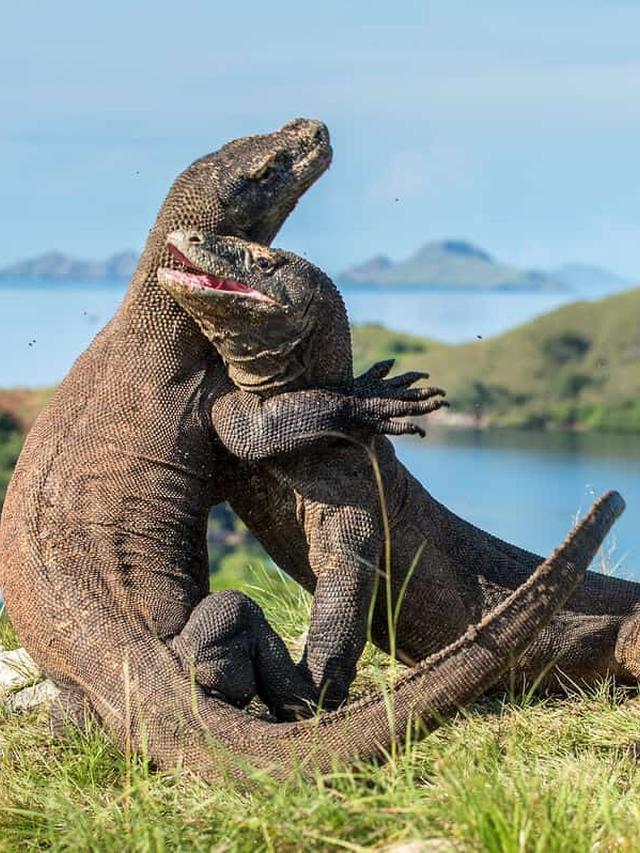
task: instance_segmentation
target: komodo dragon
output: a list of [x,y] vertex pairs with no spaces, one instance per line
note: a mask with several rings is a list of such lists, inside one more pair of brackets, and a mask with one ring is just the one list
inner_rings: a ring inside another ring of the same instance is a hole
[[[236,463],[221,446],[213,447],[209,411],[227,377],[220,360],[211,359],[210,346],[192,321],[157,284],[158,265],[172,262],[164,247],[167,232],[192,225],[269,242],[300,197],[330,163],[331,151],[327,129],[321,123],[302,119],[291,122],[275,133],[237,140],[192,164],[174,183],[160,212],[121,308],[75,365],[28,435],[5,501],[0,529],[0,582],[16,632],[39,665],[61,688],[60,705],[72,713],[84,707],[86,698],[124,744],[132,728],[124,717],[126,680],[121,663],[126,650],[129,672],[149,706],[133,716],[151,726],[155,696],[150,673],[168,690],[176,664],[172,653],[160,664],[153,640],[165,641],[177,636],[208,589],[206,530],[208,507],[224,499],[226,485],[242,476]],[[405,390],[376,387],[382,398],[370,395],[368,386],[357,397],[305,391],[278,401],[272,415],[282,438],[295,448],[300,424],[320,429],[362,425],[382,430],[392,417],[425,411],[429,401],[405,399]],[[171,763],[179,753],[179,743],[160,722],[154,734],[158,763]],[[185,682],[176,681],[176,695],[167,695],[174,718],[185,709]]]
[[[334,757],[367,757],[387,748],[393,736],[385,705],[378,694],[362,701],[348,713],[340,711],[306,723],[270,725],[209,696],[191,682],[169,644],[207,593],[206,522],[208,508],[243,478],[239,465],[211,441],[210,411],[227,376],[197,326],[157,284],[157,268],[173,263],[164,245],[168,232],[193,226],[270,241],[299,196],[327,166],[331,152],[324,126],[300,119],[267,136],[241,139],[194,163],[176,181],[162,207],[121,309],[76,363],[28,435],[7,494],[0,526],[0,581],[16,632],[39,665],[60,687],[70,709],[86,700],[123,748],[143,747],[159,768],[183,763],[209,781],[240,772],[243,762],[271,768],[285,776],[297,761],[313,761],[327,769]],[[522,648],[571,588],[622,507],[615,495],[599,504],[558,555],[474,631],[400,681],[395,690],[398,731],[405,734],[410,717],[444,716],[483,689],[506,666],[508,654]],[[421,412],[428,401],[406,401],[401,399],[354,399],[337,393],[303,391],[281,397],[273,417],[288,447],[318,442],[312,431],[362,425],[373,427],[392,416]]]
[[[281,566],[315,595],[308,639],[301,667],[319,690],[328,692],[330,707],[345,699],[367,632],[367,617],[376,567],[386,565],[378,496],[369,459],[362,449],[346,442],[272,461],[263,461],[261,397],[300,387],[348,387],[352,375],[350,338],[345,306],[331,281],[312,264],[292,254],[196,231],[181,231],[169,236],[170,249],[185,269],[161,271],[159,280],[194,318],[225,359],[231,380],[247,393],[218,400],[213,425],[228,450],[249,461],[249,494],[262,497],[259,503],[234,496],[231,501]],[[372,619],[372,639],[411,664],[450,642],[502,600],[542,559],[518,550],[460,520],[432,498],[398,461],[388,440],[379,437],[375,443],[390,525],[391,604],[388,608],[386,583],[380,583]],[[640,597],[640,585],[589,572],[587,590],[578,590],[569,605],[527,650],[515,672],[533,679],[555,663],[572,678],[588,680],[610,671],[632,682],[637,674],[615,642],[631,628]],[[218,280],[234,280],[263,298],[247,299],[245,293],[231,294],[210,286]],[[390,613],[399,613],[394,638],[389,635]],[[415,374],[396,379],[401,384],[419,377]],[[554,684],[555,673],[547,674],[547,685]]]

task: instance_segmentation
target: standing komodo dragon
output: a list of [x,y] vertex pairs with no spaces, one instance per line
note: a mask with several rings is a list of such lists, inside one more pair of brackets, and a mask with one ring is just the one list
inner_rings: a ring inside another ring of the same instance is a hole
[[[379,695],[362,700],[349,715],[339,711],[313,722],[274,725],[255,719],[204,693],[185,675],[171,644],[207,591],[206,510],[242,479],[241,467],[213,442],[209,413],[228,381],[220,360],[212,359],[210,344],[176,302],[157,285],[157,268],[173,263],[164,246],[167,233],[190,226],[270,241],[300,195],[326,167],[331,156],[326,129],[316,122],[297,120],[271,135],[239,140],[196,162],[176,180],[159,215],[120,311],[76,363],[27,438],[4,505],[0,531],[0,581],[16,632],[42,669],[62,688],[62,700],[71,708],[87,702],[123,747],[143,745],[158,767],[185,764],[209,780],[220,780],[227,771],[240,772],[239,760],[287,773],[297,761],[317,759],[318,766],[329,767],[333,757],[371,756],[388,747],[393,735],[386,708]],[[505,668],[510,651],[521,650],[540,624],[564,599],[622,506],[613,496],[596,507],[559,554],[477,628],[399,682],[395,690],[398,731],[405,735],[409,718],[446,715],[480,691]],[[336,392],[304,391],[279,396],[263,411],[277,423],[280,450],[315,444],[314,431],[376,425],[392,416],[424,412],[430,401],[395,399],[392,388],[387,399],[348,398]]]
[[[329,165],[331,152],[327,128],[317,121],[295,120],[273,134],[237,140],[194,163],[177,179],[160,211],[121,309],[74,366],[28,435],[5,501],[0,529],[0,582],[16,632],[40,666],[61,687],[60,706],[71,711],[84,709],[85,699],[123,742],[144,723],[159,764],[174,763],[182,748],[175,732],[177,718],[191,719],[183,676],[171,688],[176,659],[164,644],[165,660],[159,657],[157,646],[176,637],[208,590],[206,529],[209,506],[224,499],[226,486],[242,476],[236,461],[211,440],[210,411],[222,387],[229,385],[221,360],[211,358],[210,346],[196,325],[157,284],[158,265],[172,262],[165,249],[165,235],[176,228],[195,226],[270,241],[301,195]],[[364,389],[357,397],[306,391],[275,401],[270,414],[284,444],[295,448],[300,425],[307,425],[300,443],[308,444],[308,430],[357,426],[383,429],[392,417],[428,411],[429,403],[378,383],[379,398]],[[124,703],[129,677],[146,706],[134,709]],[[173,717],[153,725],[163,701],[168,703]]]
[[[193,230],[168,235],[170,251],[185,268],[160,271],[160,282],[193,317],[227,362],[228,374],[239,390],[217,403],[212,424],[222,442],[237,456],[254,460],[249,470],[250,494],[262,496],[259,503],[242,501],[245,519],[274,554],[274,542],[279,532],[281,565],[315,594],[306,651],[300,668],[331,708],[345,699],[366,637],[368,613],[378,566],[384,572],[386,562],[380,501],[370,460],[363,448],[343,441],[321,448],[258,462],[272,442],[262,416],[263,401],[274,394],[306,387],[347,388],[352,378],[350,335],[345,307],[333,283],[316,267],[296,255]],[[424,658],[436,646],[452,640],[508,594],[505,590],[515,563],[499,553],[491,538],[472,528],[456,542],[438,527],[432,499],[397,460],[385,438],[376,444],[391,530],[392,608],[387,609],[386,584],[381,582],[373,615],[372,636],[383,648],[395,650],[389,635],[390,614],[399,611],[395,649],[405,658]],[[561,618],[537,645],[536,662],[542,667],[565,644],[569,661],[576,635],[569,631],[560,639]],[[496,551],[492,578],[503,577],[502,584],[462,574],[475,538],[484,560],[490,547]],[[421,374],[409,374],[394,380],[402,386],[416,380]],[[401,586],[413,566],[414,571],[399,607]],[[219,287],[221,281],[235,281],[236,293]],[[601,651],[613,657],[613,646]]]

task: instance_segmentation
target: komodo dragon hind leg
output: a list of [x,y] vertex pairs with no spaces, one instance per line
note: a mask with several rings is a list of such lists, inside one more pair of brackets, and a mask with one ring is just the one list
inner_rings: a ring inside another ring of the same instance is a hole
[[261,609],[251,598],[237,591],[227,590],[208,595],[195,607],[182,631],[170,641],[170,646],[177,655],[184,673],[195,678],[197,683],[205,692],[239,708],[245,707],[257,693],[271,711],[280,720],[291,720],[311,716],[317,706],[319,697],[312,682],[306,679],[293,662],[283,641],[268,622]]

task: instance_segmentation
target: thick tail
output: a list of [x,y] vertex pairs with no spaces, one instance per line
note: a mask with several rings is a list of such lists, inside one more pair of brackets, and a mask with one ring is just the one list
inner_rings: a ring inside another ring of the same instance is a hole
[[301,722],[275,724],[262,721],[205,695],[184,676],[170,650],[142,635],[129,647],[124,670],[120,666],[118,701],[110,704],[104,697],[107,691],[113,698],[113,668],[104,671],[104,690],[83,684],[97,710],[123,745],[142,742],[158,767],[186,766],[209,781],[218,781],[226,775],[241,776],[251,767],[267,769],[281,778],[290,775],[297,766],[327,771],[335,760],[369,759],[387,754],[394,741],[400,742],[411,732],[422,736],[490,687],[517,657],[564,602],[581,579],[613,522],[624,510],[624,500],[613,491],[602,497],[551,557],[541,564],[526,582],[481,621],[453,643],[419,664],[398,680],[387,696],[377,690],[342,710]]

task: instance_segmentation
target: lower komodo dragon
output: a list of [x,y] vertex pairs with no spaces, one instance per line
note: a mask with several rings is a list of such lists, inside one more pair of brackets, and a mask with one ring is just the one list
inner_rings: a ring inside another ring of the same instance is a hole
[[[210,414],[228,380],[220,360],[212,359],[210,344],[176,302],[158,286],[157,268],[174,264],[164,245],[168,233],[181,228],[199,228],[269,242],[300,196],[330,162],[327,129],[317,122],[297,120],[270,135],[239,140],[194,163],[177,179],[161,209],[121,309],[75,365],[29,433],[7,494],[0,526],[0,581],[16,632],[39,665],[61,688],[61,702],[71,709],[87,701],[122,747],[145,745],[148,755],[161,768],[183,763],[208,780],[218,780],[244,763],[270,767],[284,776],[297,761],[314,760],[321,767],[329,767],[334,756],[372,756],[387,748],[393,735],[379,694],[362,700],[349,712],[337,711],[316,721],[270,725],[207,695],[190,681],[170,645],[207,592],[206,522],[209,506],[241,490],[242,467],[213,441]],[[598,505],[557,556],[474,630],[400,680],[395,688],[398,733],[406,734],[409,717],[444,716],[476,694],[503,670],[510,652],[521,650],[550,612],[561,603],[622,506],[615,494]],[[385,398],[347,397],[336,392],[305,391],[273,398],[279,437],[289,438],[284,450],[316,443],[313,430],[376,427],[393,415],[419,414],[429,401],[408,402],[390,389]]]
[[[261,400],[273,394],[305,387],[348,387],[352,377],[350,336],[345,307],[332,282],[312,264],[289,253],[197,231],[170,234],[169,248],[185,268],[160,272],[160,281],[192,316],[225,359],[230,378],[243,394],[221,399],[213,423],[222,442],[237,456],[253,460],[248,472],[249,494],[262,496],[260,501],[234,503],[283,568],[315,594],[305,656],[300,666],[330,708],[344,700],[367,635],[367,618],[377,569],[390,563],[392,602],[388,608],[386,583],[379,583],[372,623],[373,640],[409,662],[422,659],[463,632],[469,624],[483,617],[542,561],[492,537],[456,518],[430,496],[398,461],[386,437],[375,441],[390,530],[391,553],[385,556],[383,523],[372,465],[365,450],[345,441],[277,459],[260,461],[262,427]],[[631,681],[637,671],[624,667],[616,641],[633,623],[640,585],[589,573],[588,590],[576,592],[569,609],[558,615],[520,660],[521,671],[533,678],[555,662],[571,677],[588,679],[610,671]],[[212,286],[219,280],[237,281],[243,292],[229,293]],[[398,613],[395,631],[389,632],[390,614]],[[399,384],[419,377],[410,374],[396,379]]]

